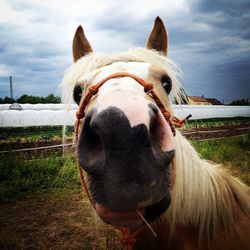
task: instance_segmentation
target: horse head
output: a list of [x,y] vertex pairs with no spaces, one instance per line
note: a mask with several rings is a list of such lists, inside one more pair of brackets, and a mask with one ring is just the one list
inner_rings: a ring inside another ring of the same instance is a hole
[[[138,211],[147,221],[151,222],[167,210],[171,202],[171,188],[173,180],[173,161],[175,154],[175,140],[169,124],[152,96],[147,94],[144,89],[132,75],[151,83],[163,104],[170,111],[168,97],[173,86],[172,71],[158,65],[159,61],[150,59],[150,55],[164,61],[167,56],[168,38],[166,29],[161,19],[157,17],[147,42],[146,49],[149,54],[142,59],[138,56],[123,54],[119,56],[97,58],[80,25],[76,31],[73,41],[73,57],[76,64],[80,65],[78,71],[83,70],[80,77],[76,76],[71,88],[74,101],[81,106],[86,93],[95,84],[106,78],[105,83],[98,89],[98,93],[86,103],[85,115],[79,126],[77,145],[77,153],[79,163],[86,173],[89,191],[96,211],[104,221],[116,227],[125,227],[135,230],[144,223],[138,215]],[[124,72],[121,77],[108,77],[116,72]],[[143,54],[143,50],[137,53]]]
[[[178,75],[178,67],[167,57],[168,45],[167,31],[161,19],[157,17],[153,28],[148,39],[146,48],[138,48],[116,55],[107,55],[94,52],[80,25],[76,31],[73,43],[73,57],[75,62],[67,72],[61,84],[63,91],[63,99],[65,103],[70,103],[74,100],[79,106],[75,127],[78,167],[82,183],[93,206],[100,217],[106,222],[121,230],[124,236],[129,240],[128,234],[137,236],[136,245],[140,249],[249,249],[249,188],[239,181],[232,177],[218,165],[201,158],[191,144],[179,132],[175,133],[175,127],[180,123],[172,115],[170,103],[172,99],[181,101],[182,91],[177,79]],[[145,222],[153,234],[148,234],[148,230],[139,229]],[[126,242],[127,247],[132,242]],[[157,241],[153,236],[157,235]]]

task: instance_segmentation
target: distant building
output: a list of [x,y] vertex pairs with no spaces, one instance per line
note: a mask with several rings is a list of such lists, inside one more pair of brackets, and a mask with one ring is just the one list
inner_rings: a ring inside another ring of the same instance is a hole
[[188,96],[188,100],[190,105],[212,105],[211,103],[206,100],[203,96]]
[[204,98],[213,105],[223,105],[223,103],[222,103],[218,100],[214,98]]
[[203,94],[202,96],[187,96],[188,98],[189,104],[192,105],[223,105],[220,101],[214,98],[205,98]]

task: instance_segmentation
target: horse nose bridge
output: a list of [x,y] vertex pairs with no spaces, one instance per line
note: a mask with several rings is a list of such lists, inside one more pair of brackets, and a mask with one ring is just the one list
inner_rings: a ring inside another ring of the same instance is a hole
[[122,135],[126,135],[128,129],[136,127],[142,125],[146,128],[148,132],[150,132],[150,128],[155,122],[156,117],[158,112],[158,108],[154,104],[150,103],[142,103],[141,105],[135,104],[130,106],[125,102],[124,104],[116,105],[108,107],[105,109],[98,109],[94,112],[90,122],[90,127],[95,130],[95,129],[99,131],[99,133],[106,133],[110,134],[115,131],[115,132],[126,133]]
[[96,106],[97,113],[101,113],[105,110],[107,110],[110,108],[116,108],[120,110],[127,119],[131,127],[136,126],[140,124],[145,124],[145,125],[149,130],[151,119],[152,121],[156,109],[152,108],[152,106],[148,100],[143,96],[138,95],[135,93],[124,93],[124,91],[121,92],[123,93],[112,93],[112,95],[108,95],[104,97],[106,98],[101,98],[98,102]]
[[[131,138],[136,138],[143,134],[146,138],[148,133],[148,127],[149,121],[144,121],[147,120],[143,117],[141,117],[141,121],[137,120],[136,124],[131,122],[129,115],[121,109],[117,107],[110,107],[100,112],[95,112],[91,118],[90,123],[90,128],[97,134],[101,137],[104,143],[111,142],[114,146],[116,141],[118,143],[123,143],[127,142]],[[132,121],[135,122],[135,120]]]

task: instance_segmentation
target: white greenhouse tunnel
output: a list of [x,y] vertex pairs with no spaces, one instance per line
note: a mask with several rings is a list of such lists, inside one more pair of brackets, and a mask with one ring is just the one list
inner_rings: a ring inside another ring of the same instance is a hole
[[[69,108],[62,104],[22,104],[21,106],[23,110],[9,110],[10,104],[2,104],[0,107],[0,127],[17,127],[36,126],[59,125],[73,125],[75,120],[75,114],[77,109],[77,105],[73,105]],[[219,118],[236,117],[250,117],[250,106],[227,106],[219,105],[221,106],[211,105],[173,105],[174,115],[182,119],[191,114],[193,119]]]

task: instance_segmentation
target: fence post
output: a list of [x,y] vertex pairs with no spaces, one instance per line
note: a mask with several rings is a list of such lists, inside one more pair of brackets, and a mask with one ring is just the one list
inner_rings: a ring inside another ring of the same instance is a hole
[[198,123],[196,118],[195,122],[195,126],[196,134],[196,139],[198,139]]

